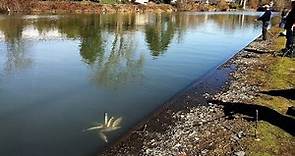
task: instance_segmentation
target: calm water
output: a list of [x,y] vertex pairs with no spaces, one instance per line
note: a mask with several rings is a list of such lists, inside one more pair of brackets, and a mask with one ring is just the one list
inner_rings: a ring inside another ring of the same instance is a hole
[[260,26],[253,22],[256,17],[255,14],[183,13],[173,15],[159,14],[102,15],[20,16],[0,16],[0,155],[7,156],[90,156],[95,155],[98,149],[102,148],[105,144],[96,131],[90,132],[83,132],[83,130],[93,125],[93,122],[102,122],[104,111],[115,117],[123,117],[122,129],[107,134],[110,140],[114,140],[120,135],[180,90],[209,71],[215,68],[260,34]]

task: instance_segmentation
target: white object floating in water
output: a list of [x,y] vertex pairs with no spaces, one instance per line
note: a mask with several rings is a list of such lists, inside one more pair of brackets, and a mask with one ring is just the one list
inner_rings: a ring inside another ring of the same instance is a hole
[[120,125],[122,121],[122,117],[117,118],[111,117],[108,119],[108,114],[106,113],[104,113],[104,123],[96,123],[95,126],[89,128],[84,131],[87,131],[98,130],[98,133],[101,139],[102,139],[106,142],[108,142],[108,141],[107,137],[105,133],[108,132],[114,131],[122,127]]
[[104,122],[106,126],[108,122],[108,117],[107,113],[104,113]]

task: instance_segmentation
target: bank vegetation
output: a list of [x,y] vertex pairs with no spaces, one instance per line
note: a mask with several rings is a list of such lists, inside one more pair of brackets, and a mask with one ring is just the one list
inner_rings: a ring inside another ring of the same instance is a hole
[[[266,4],[270,4],[272,0],[178,0],[174,1],[170,0],[156,0],[150,1],[145,5],[137,3],[139,1],[133,0],[0,0],[0,10],[3,14],[3,12],[56,12],[57,9],[60,12],[74,11],[75,12],[94,12],[98,13],[103,12],[117,12],[122,11],[124,12],[131,9],[133,11],[143,12],[146,10],[153,10],[166,12],[173,11],[224,11],[242,9],[253,9],[255,10],[262,6]],[[273,6],[274,10],[278,11],[286,7],[288,7],[290,2],[285,0],[275,0]],[[148,5],[148,9],[144,9],[147,7]]]

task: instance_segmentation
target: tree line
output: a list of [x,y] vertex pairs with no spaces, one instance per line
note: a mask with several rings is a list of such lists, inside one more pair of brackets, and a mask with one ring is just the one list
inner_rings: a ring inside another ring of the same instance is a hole
[[[204,2],[202,3],[214,3],[215,5],[224,7],[227,6],[234,6],[234,8],[241,8],[245,9],[247,8],[256,9],[260,6],[273,2],[274,10],[279,11],[286,7],[290,6],[290,4],[289,0],[177,0],[177,3],[182,3],[187,4]],[[108,3],[131,3],[135,1],[136,0],[84,0],[0,0],[0,10],[4,11],[8,11],[11,10],[16,11],[29,10],[31,6],[35,4],[39,1],[66,1],[87,2]],[[166,3],[166,4],[171,2],[171,0],[150,0],[159,3]]]

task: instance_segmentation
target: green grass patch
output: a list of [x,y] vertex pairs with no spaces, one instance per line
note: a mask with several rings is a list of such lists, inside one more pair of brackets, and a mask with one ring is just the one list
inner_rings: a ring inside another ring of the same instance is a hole
[[[263,58],[260,60],[267,66],[267,70],[261,70],[255,69],[255,70],[251,72],[251,76],[255,81],[259,81],[262,86],[262,90],[276,90],[293,88],[295,83],[295,59],[284,57],[271,57]],[[294,100],[290,100],[282,97],[277,97],[264,95],[260,95],[255,101],[255,103],[269,107],[279,112],[285,114],[289,106],[295,106],[295,102]]]
[[[281,57],[266,56],[259,59],[265,67],[261,68],[254,68],[250,73],[250,81],[252,80],[261,86],[263,91],[272,90],[276,90],[294,88],[295,86],[295,58]],[[253,139],[248,140],[248,145],[247,153],[251,156],[295,156],[295,138],[291,135],[283,130],[265,121],[258,122],[258,137],[261,141],[257,141]],[[283,97],[265,95],[261,94],[254,102],[255,103],[266,106],[279,112],[285,114],[289,106],[295,106],[295,100],[287,99]],[[279,28],[273,28],[269,31],[273,35],[271,49],[277,51],[279,51],[285,47],[285,37],[277,37],[282,30]],[[254,126],[250,131],[255,131]]]
[[289,100],[282,97],[266,96],[267,95],[263,96],[262,96],[257,99],[256,98],[256,103],[258,103],[258,104],[266,106],[275,110],[283,114],[285,114],[287,111],[288,107],[293,106],[295,106],[295,101],[293,100]]
[[283,32],[283,29],[282,29],[278,27],[274,27],[268,31],[270,32],[270,33],[272,37],[272,44],[271,49],[276,51],[280,51],[285,47],[286,39],[284,36],[279,36],[280,33]]
[[248,152],[250,156],[288,156],[295,155],[295,149],[294,151],[295,143],[295,138],[291,135],[287,133],[283,130],[266,122],[263,121],[258,123],[258,135],[259,141],[253,140],[251,144],[249,146]]
[[278,60],[274,62],[274,63],[270,68],[270,72],[269,77],[270,81],[269,83],[270,89],[282,89],[287,88],[294,87],[295,83],[295,59],[293,59],[284,57],[282,58],[278,58]]
[[116,0],[101,0],[100,3],[103,4],[118,4],[120,2]]
[[285,48],[286,38],[281,36],[281,37],[276,38],[273,43],[274,43],[272,47],[273,50],[278,51],[283,50],[281,49]]

